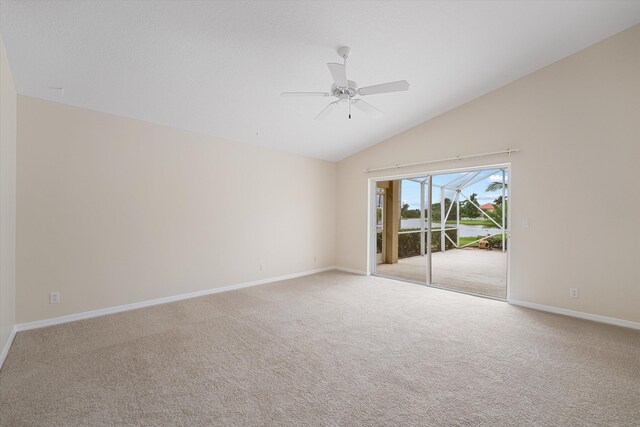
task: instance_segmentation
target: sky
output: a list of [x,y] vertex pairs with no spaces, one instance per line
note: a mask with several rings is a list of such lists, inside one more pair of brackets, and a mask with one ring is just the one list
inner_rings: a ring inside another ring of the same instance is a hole
[[[470,186],[463,189],[462,191],[468,198],[473,193],[477,193],[477,198],[480,204],[491,203],[497,198],[502,195],[502,190],[487,193],[486,188],[493,182],[502,182],[502,176],[500,170],[486,170],[479,173],[476,178],[486,177],[480,181]],[[401,190],[401,199],[403,203],[409,204],[410,209],[420,209],[420,184],[409,180],[403,180]],[[475,172],[467,172],[463,173],[457,173],[437,175],[433,177],[434,188],[433,189],[433,202],[436,203],[440,201],[440,189],[434,186],[444,184],[452,181],[458,179],[454,184],[462,182],[471,177],[471,173],[475,174]],[[447,191],[445,197],[452,199],[455,193],[452,191]],[[505,179],[508,185],[508,174]],[[467,200],[461,196],[461,201]]]

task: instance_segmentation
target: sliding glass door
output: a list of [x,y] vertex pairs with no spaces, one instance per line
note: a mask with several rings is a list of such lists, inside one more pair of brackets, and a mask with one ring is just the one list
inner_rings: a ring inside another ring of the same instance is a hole
[[508,166],[445,173],[376,182],[377,191],[384,194],[384,202],[376,201],[376,259],[375,274],[407,281],[495,298],[506,298],[508,230],[508,203],[509,199]]

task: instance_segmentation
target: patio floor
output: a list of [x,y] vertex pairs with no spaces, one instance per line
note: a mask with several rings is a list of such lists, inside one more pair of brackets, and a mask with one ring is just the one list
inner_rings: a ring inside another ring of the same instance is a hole
[[[476,249],[454,249],[444,252],[436,252],[432,254],[433,267],[432,272],[432,282],[434,286],[442,287],[500,298],[506,298],[506,286],[507,254],[500,251],[492,251]],[[376,272],[381,275],[419,282],[426,282],[425,257],[417,256],[399,260],[398,264],[378,264]]]

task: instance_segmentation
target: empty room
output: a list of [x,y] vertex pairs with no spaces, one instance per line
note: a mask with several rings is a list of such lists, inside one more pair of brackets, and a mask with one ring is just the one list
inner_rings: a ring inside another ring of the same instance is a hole
[[0,0],[0,426],[242,426],[247,425],[422,426],[640,426],[640,231],[635,226],[640,208],[640,1],[358,1]]

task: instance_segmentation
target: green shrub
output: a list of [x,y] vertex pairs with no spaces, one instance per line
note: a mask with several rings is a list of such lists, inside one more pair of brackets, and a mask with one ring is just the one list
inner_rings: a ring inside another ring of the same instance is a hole
[[[498,249],[502,250],[502,235],[498,235],[492,236],[486,239],[488,241],[490,249]],[[506,243],[508,239],[505,239],[505,244],[508,244]]]
[[[398,234],[398,258],[401,259],[421,255],[420,246],[420,239],[421,233],[416,233]],[[432,252],[439,251],[441,250],[441,243],[440,241],[441,231],[432,230],[431,248]],[[457,237],[457,230],[448,230],[444,232],[455,242]],[[446,242],[445,249],[451,249],[455,247],[453,243],[447,239]],[[425,244],[426,242],[427,234],[425,231]],[[405,229],[404,231],[409,231],[415,229]]]

